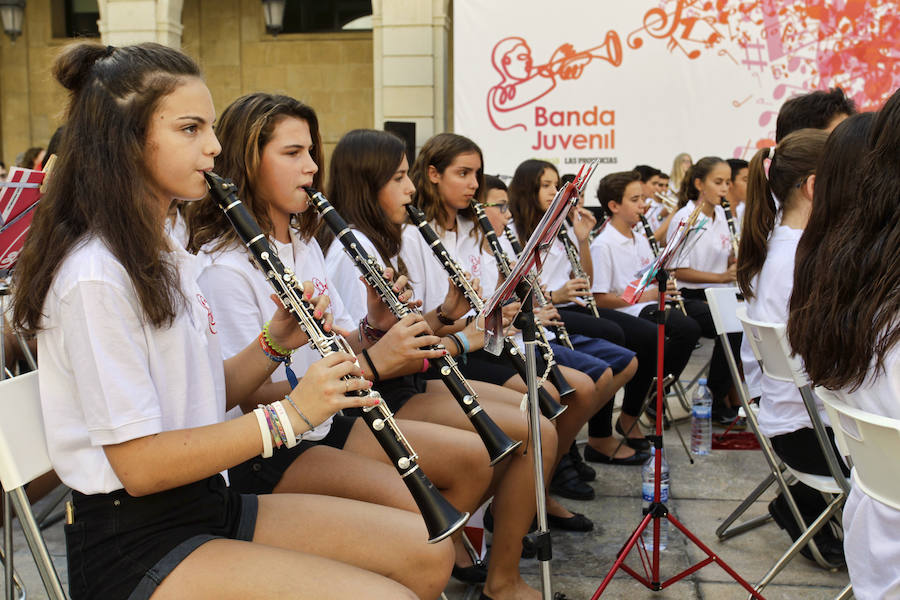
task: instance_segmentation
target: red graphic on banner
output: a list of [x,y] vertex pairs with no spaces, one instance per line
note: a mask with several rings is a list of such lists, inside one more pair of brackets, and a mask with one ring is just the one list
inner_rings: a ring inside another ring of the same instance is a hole
[[519,111],[547,94],[557,86],[557,80],[574,80],[580,78],[589,63],[596,59],[605,61],[618,68],[622,60],[622,49],[618,33],[609,30],[603,44],[578,52],[568,43],[560,45],[553,53],[547,63],[534,65],[531,49],[526,40],[520,37],[507,37],[497,42],[492,51],[493,67],[501,77],[501,81],[489,89],[487,97],[488,115],[494,127],[500,131],[518,128],[528,130]]

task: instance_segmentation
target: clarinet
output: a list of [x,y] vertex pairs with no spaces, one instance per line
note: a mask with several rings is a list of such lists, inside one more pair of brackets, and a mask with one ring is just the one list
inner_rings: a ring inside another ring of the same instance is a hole
[[[477,312],[481,312],[484,304],[469,280],[465,276],[461,267],[448,252],[434,231],[427,222],[424,213],[412,204],[407,204],[406,209],[412,222],[417,228],[449,276],[454,285],[461,291],[473,309]],[[515,343],[508,337],[504,337],[502,355],[516,370],[524,382],[526,380],[526,364]],[[544,388],[538,387],[539,403],[542,414],[550,420],[554,420],[562,414],[567,408],[554,400]]]
[[[305,188],[311,202],[341,244],[351,260],[395,316],[400,319],[413,312],[406,303],[401,302],[391,286],[383,276],[383,268],[363,248],[345,221],[323,194],[310,188]],[[483,409],[477,401],[477,394],[462,374],[457,364],[448,354],[432,361],[437,365],[441,378],[467,416],[484,443],[490,456],[490,464],[495,465],[517,448],[521,443],[508,437]],[[426,349],[436,349],[436,346],[427,346]]]
[[609,215],[604,215],[598,223],[590,232],[588,238],[589,242],[593,242],[600,234],[608,224],[610,220]]
[[[561,398],[567,398],[576,392],[574,387],[567,381],[553,355],[553,349],[550,345],[543,327],[535,321],[535,333],[543,351],[539,357],[546,363],[545,367],[549,372],[548,377]],[[497,264],[497,269],[507,278],[512,271],[509,265],[509,258],[501,247],[493,226],[484,211],[484,207],[477,200],[472,199],[472,208],[475,212],[475,220],[483,233]],[[529,283],[534,293],[532,297],[537,299],[539,305],[544,307],[543,294],[536,278],[529,278]],[[528,287],[522,287],[520,297],[525,298],[528,294]],[[521,378],[525,380],[525,374]]]
[[737,232],[729,202],[726,197],[721,197],[720,204],[724,211],[730,235],[733,254],[736,260],[738,255],[739,237]]
[[[323,357],[341,351],[353,354],[349,344],[340,336],[323,330],[320,322],[313,318],[313,307],[303,297],[302,288],[291,270],[285,268],[256,222],[238,197],[236,185],[213,173],[208,172],[204,174],[212,196],[274,289],[284,307],[295,317],[311,344]],[[397,425],[392,414],[384,402],[362,408],[362,417],[408,487],[425,521],[430,543],[440,541],[462,527],[469,517],[468,513],[461,513],[449,503],[419,467],[418,457]],[[355,396],[377,398],[379,394],[373,390],[356,390],[347,394]],[[344,379],[353,379],[348,374]]]
[[[535,297],[541,307],[548,305],[549,301],[544,295],[536,275],[533,271],[526,276],[535,292]],[[551,326],[550,329],[556,336],[559,341],[569,349],[575,349],[564,324],[557,326]],[[513,247],[513,251],[518,255],[521,255],[523,249],[518,239],[508,225],[504,229],[504,235]],[[502,269],[507,276],[511,271],[508,258],[503,252],[498,243],[496,243],[495,257],[502,265]],[[542,340],[546,337],[542,335]],[[541,331],[540,327],[537,331]]]
[[[590,283],[590,279],[583,269],[578,252],[568,235],[564,224],[557,234],[558,239],[562,242],[565,248],[571,267],[573,273],[576,278],[583,278]],[[592,294],[589,292],[583,298],[594,317],[599,318],[598,308]]]

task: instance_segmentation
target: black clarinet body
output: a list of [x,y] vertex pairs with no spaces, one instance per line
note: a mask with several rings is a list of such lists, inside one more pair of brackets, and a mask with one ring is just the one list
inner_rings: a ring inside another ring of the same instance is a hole
[[[306,188],[307,193],[312,203],[352,261],[368,283],[378,292],[381,299],[399,320],[412,312],[408,305],[400,300],[390,284],[383,276],[383,269],[359,242],[346,222],[322,193]],[[477,401],[477,394],[462,374],[454,360],[448,355],[433,360],[443,381],[483,441],[489,454],[491,465],[495,465],[517,448],[522,443],[514,441],[494,422]],[[427,349],[437,348],[433,346]]]
[[654,257],[658,257],[660,250],[659,244],[656,239],[649,223],[645,216],[642,213],[639,218],[646,237],[653,253]]
[[[577,250],[568,235],[565,226],[562,226],[557,234],[557,238],[562,242],[565,248],[574,276],[580,278],[584,278],[590,283],[591,279],[584,270]],[[587,295],[583,298],[594,317],[599,319],[599,314],[595,299],[589,290]]]
[[[449,276],[451,281],[462,293],[476,313],[481,312],[484,304],[469,280],[465,276],[461,267],[449,253],[428,223],[422,211],[410,204],[406,207],[413,224],[419,231]],[[526,364],[514,341],[504,336],[502,356],[513,366],[524,382],[526,380]],[[543,388],[538,388],[539,406],[543,415],[551,420],[555,420],[568,408],[559,403]]]
[[736,259],[738,254],[739,238],[730,205],[726,197],[720,197],[720,204],[724,211],[730,235],[734,258]]
[[[344,338],[332,333],[326,333],[313,315],[313,307],[303,297],[302,288],[292,272],[285,268],[252,216],[238,197],[235,185],[213,173],[204,173],[212,196],[223,212],[278,296],[282,304],[296,319],[312,345],[323,357],[341,351],[354,354]],[[374,406],[362,408],[363,419],[389,458],[411,493],[425,521],[431,543],[439,541],[452,534],[464,525],[470,515],[459,511],[448,502],[417,464],[418,457],[397,425],[393,416],[383,401]],[[372,390],[356,390],[350,395],[377,397],[378,393]]]
[[[567,330],[563,324],[559,326],[549,326],[550,330],[555,334],[560,343],[571,349],[575,349],[572,343]],[[546,306],[550,301],[545,297],[535,274],[532,272],[527,276],[535,292],[535,298],[540,306]],[[518,239],[508,225],[504,230],[504,235],[510,243],[517,256],[520,255],[523,249]],[[498,253],[494,252],[500,262],[502,256],[506,272],[507,273],[511,272],[508,259],[497,242]]]

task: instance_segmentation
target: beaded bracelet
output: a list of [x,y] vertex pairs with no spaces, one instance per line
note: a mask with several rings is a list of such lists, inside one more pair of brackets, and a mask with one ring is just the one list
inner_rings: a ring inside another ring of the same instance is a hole
[[450,318],[443,314],[443,309],[442,305],[439,305],[436,310],[436,314],[438,321],[442,324],[446,326],[451,326],[456,322]]
[[279,346],[272,338],[269,332],[270,322],[272,321],[267,321],[264,326],[262,332],[265,340],[270,348],[277,353],[284,356],[289,356],[295,351],[293,350]]
[[269,360],[278,363],[290,364],[290,356],[279,353],[274,349],[270,345],[265,338],[264,333],[260,333],[257,339],[263,352]]
[[371,342],[376,342],[384,336],[386,332],[372,326],[368,321],[368,317],[366,315],[360,322],[360,334],[366,339]]

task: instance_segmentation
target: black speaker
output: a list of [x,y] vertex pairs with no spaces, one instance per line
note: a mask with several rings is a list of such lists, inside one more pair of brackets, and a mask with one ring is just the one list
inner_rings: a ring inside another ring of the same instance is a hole
[[416,126],[414,122],[384,121],[384,130],[397,136],[405,142],[408,162],[411,169],[415,159],[416,139]]

